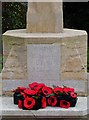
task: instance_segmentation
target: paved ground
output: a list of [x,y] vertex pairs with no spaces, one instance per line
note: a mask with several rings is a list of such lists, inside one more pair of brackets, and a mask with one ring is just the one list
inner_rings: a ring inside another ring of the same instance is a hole
[[2,118],[2,120],[17,120],[15,119],[20,120],[89,120],[89,115],[87,116],[84,117],[86,118],[72,118],[74,117],[70,118],[55,118],[57,119],[53,118],[38,118],[34,119],[28,118]]

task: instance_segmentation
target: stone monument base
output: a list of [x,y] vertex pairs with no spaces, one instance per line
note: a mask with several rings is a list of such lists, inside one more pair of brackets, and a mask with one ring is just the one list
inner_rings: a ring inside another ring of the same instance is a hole
[[[2,100],[3,105],[2,108],[2,116],[9,119],[12,118],[18,118],[26,120],[29,119],[35,120],[37,119],[41,120],[39,119],[43,119],[45,120],[51,118],[49,119],[55,118],[53,119],[59,118],[58,120],[60,120],[60,118],[68,118],[66,119],[71,118],[75,118],[75,120],[78,119],[76,120],[80,119],[79,120],[85,117],[86,116],[86,119],[83,120],[88,120],[86,115],[88,114],[89,114],[89,110],[87,104],[87,97],[78,97],[78,101],[76,105],[76,107],[65,109],[58,107],[46,107],[45,109],[33,110],[22,110],[18,108],[18,106],[13,104],[13,98],[11,97],[3,97]],[[1,102],[1,97],[0,100]],[[84,104],[81,104],[82,103]]]
[[23,29],[19,30],[10,30],[3,34],[3,47],[4,63],[4,67],[2,71],[3,87],[3,91],[10,91],[15,88],[19,85],[25,85],[25,86],[29,83],[36,81],[39,82],[43,82],[48,85],[52,86],[53,84],[56,85],[65,85],[70,87],[74,87],[75,89],[78,93],[78,95],[82,95],[86,96],[87,94],[87,43],[87,34],[85,31],[69,29],[65,29],[64,28],[63,33],[26,33],[26,29]]

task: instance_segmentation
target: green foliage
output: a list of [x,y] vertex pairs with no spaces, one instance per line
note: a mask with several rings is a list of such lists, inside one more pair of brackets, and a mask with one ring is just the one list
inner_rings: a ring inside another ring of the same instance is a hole
[[85,30],[89,33],[89,4],[86,2],[73,2],[75,3],[71,2],[65,3],[64,1],[64,26],[70,28],[80,29]]
[[6,32],[4,31],[12,29],[25,28],[26,26],[26,14],[27,6],[19,2],[5,2],[7,3],[3,2],[2,5],[2,32]]

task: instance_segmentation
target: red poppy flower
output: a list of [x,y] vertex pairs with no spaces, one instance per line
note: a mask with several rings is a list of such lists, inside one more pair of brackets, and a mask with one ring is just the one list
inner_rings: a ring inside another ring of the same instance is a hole
[[27,89],[24,87],[18,87],[17,90],[19,91],[23,91]]
[[72,98],[76,98],[77,96],[78,95],[73,92],[71,92],[70,95]]
[[21,96],[22,95],[25,99],[27,95],[23,92],[20,92]]
[[69,102],[65,100],[61,100],[60,103],[60,107],[63,108],[69,108],[70,106],[70,102]]
[[47,106],[46,99],[45,97],[42,97],[42,108],[45,108]]
[[40,96],[42,95],[42,90],[36,90],[38,91],[37,95]]
[[27,97],[26,99],[25,97],[24,103],[24,107],[28,109],[32,109],[35,105],[35,99],[31,97]]
[[45,84],[41,83],[34,82],[31,84],[29,84],[29,87],[32,89],[40,90],[41,88],[45,86]]
[[29,95],[36,95],[37,94],[37,90],[33,90],[27,89],[23,91],[25,92],[24,93],[28,94]]
[[37,84],[39,85],[35,88],[33,89],[36,90],[40,93],[42,92],[42,88],[45,87],[41,84]]
[[54,93],[58,95],[58,93],[62,92],[61,93],[63,92],[63,88],[59,87],[55,87],[54,89]]
[[75,91],[74,88],[70,88],[66,87],[62,89],[64,90],[63,91],[67,94],[70,92],[74,92]]
[[54,96],[50,96],[48,99],[48,104],[52,106],[55,106],[57,103],[57,98]]
[[52,88],[50,87],[44,86],[42,89],[42,91],[44,95],[48,95],[52,93]]
[[18,106],[21,110],[22,106],[22,100],[18,100]]
[[32,82],[34,83],[29,84],[29,87],[32,89],[36,87],[37,87],[38,83],[36,82]]
[[44,87],[46,85],[42,83],[37,84],[41,87]]

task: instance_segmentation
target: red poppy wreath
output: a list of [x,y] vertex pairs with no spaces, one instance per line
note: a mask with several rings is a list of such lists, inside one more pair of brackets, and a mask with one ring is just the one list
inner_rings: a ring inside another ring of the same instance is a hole
[[70,107],[75,107],[78,98],[77,97],[77,93],[76,93],[74,88],[72,88],[64,86],[65,87],[56,86],[52,88],[52,87],[47,86],[43,83],[40,83],[34,82],[30,84],[29,83],[28,88],[22,87],[18,87],[14,90],[12,91],[14,92],[13,96],[14,104],[17,104],[18,106],[18,108],[27,110],[36,110],[42,108],[46,108],[46,106],[57,107],[65,108],[68,109]]

